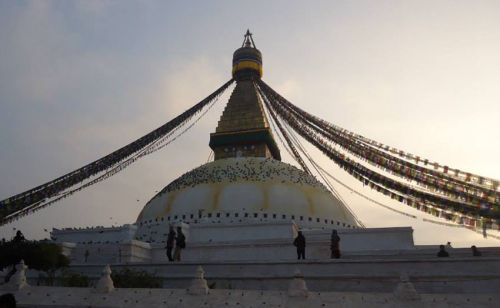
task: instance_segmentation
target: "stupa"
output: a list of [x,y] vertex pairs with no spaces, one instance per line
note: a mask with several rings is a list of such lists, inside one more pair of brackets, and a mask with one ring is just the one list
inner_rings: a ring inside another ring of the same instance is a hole
[[[138,239],[157,242],[163,239],[163,232],[168,224],[184,222],[191,225],[196,223],[235,224],[283,222],[295,221],[308,228],[318,228],[334,226],[341,228],[355,228],[360,227],[355,218],[342,203],[321,183],[313,176],[289,164],[281,162],[280,152],[272,133],[260,98],[253,80],[262,76],[262,56],[248,35],[242,47],[236,50],[233,56],[233,74],[236,84],[216,129],[210,136],[210,146],[214,153],[214,161],[203,165],[183,175],[168,185],[147,203],[137,219],[138,231]],[[149,228],[151,224],[159,221],[160,225]]]
[[[145,205],[135,222],[118,227],[69,228],[52,230],[51,236],[71,259],[70,269],[94,280],[110,281],[110,267],[106,266],[103,277],[102,268],[108,264],[115,270],[130,268],[148,271],[161,279],[163,288],[188,288],[188,294],[198,297],[192,306],[208,305],[203,296],[221,297],[207,289],[281,290],[273,295],[274,301],[288,288],[288,296],[298,301],[315,301],[312,291],[325,292],[370,292],[378,306],[393,306],[386,294],[401,301],[420,301],[420,293],[429,293],[426,300],[436,302],[435,294],[453,294],[457,299],[471,293],[498,294],[500,261],[498,247],[482,248],[483,258],[472,257],[469,250],[448,248],[452,258],[436,258],[437,246],[414,246],[412,227],[366,228],[340,199],[301,165],[304,170],[283,162],[270,125],[273,116],[267,97],[262,95],[262,55],[248,31],[241,47],[233,53],[232,76],[236,84],[215,130],[209,137],[208,143],[214,154],[214,160],[184,174],[167,185]],[[165,249],[168,230],[172,227],[181,227],[188,240],[180,262],[168,262]],[[293,241],[300,229],[307,239],[306,259],[298,261]],[[334,228],[341,237],[342,258],[331,259],[330,237]],[[159,300],[166,294],[151,296],[156,291],[146,290],[149,294],[133,291],[142,298]],[[354,307],[344,293],[335,293],[335,300]],[[490,304],[493,297],[476,297],[475,302]],[[251,298],[252,307],[265,293],[261,291]],[[371,306],[362,293],[359,307]],[[115,292],[116,303],[130,300]],[[187,296],[185,291],[179,297],[181,302]],[[26,202],[24,195],[20,195],[19,200]],[[241,297],[249,297],[241,290]],[[107,161],[118,160],[107,156]],[[121,152],[129,153],[126,146]],[[85,302],[88,296],[80,295]]]
[[214,151],[214,160],[189,171],[167,185],[144,206],[135,223],[114,228],[98,228],[53,230],[52,235],[58,242],[66,243],[67,249],[72,251],[74,261],[82,261],[90,245],[107,245],[100,248],[95,261],[135,262],[166,261],[164,249],[169,226],[181,226],[188,238],[188,246],[182,260],[200,261],[217,260],[275,260],[296,258],[291,244],[299,229],[315,240],[309,250],[309,255],[320,257],[328,255],[328,243],[330,231],[334,228],[351,239],[342,249],[353,250],[369,250],[375,247],[390,249],[413,248],[412,228],[365,229],[345,204],[312,175],[292,165],[282,162],[280,152],[270,127],[268,119],[254,81],[263,76],[262,54],[256,47],[251,35],[248,31],[242,46],[233,53],[232,74],[236,84],[215,130],[210,136],[209,146]]

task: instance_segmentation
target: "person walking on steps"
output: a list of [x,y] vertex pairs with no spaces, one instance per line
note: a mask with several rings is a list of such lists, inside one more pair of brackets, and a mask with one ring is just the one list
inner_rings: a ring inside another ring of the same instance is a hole
[[297,236],[294,240],[293,245],[296,246],[297,250],[297,255],[299,260],[301,259],[305,259],[305,254],[306,240],[303,234],[302,235],[302,231],[299,231]]
[[182,231],[181,227],[177,227],[177,234],[174,254],[174,261],[181,261],[181,250],[185,248],[186,246],[186,240],[185,236]]
[[449,257],[449,253],[445,250],[445,246],[444,245],[440,245],[439,248],[439,252],[437,253],[437,257]]
[[337,232],[338,231],[334,229],[333,231],[332,229],[331,240],[331,247],[330,245],[331,252],[331,256],[332,260],[334,258],[338,259],[341,256],[339,244],[340,242],[340,238]]
[[471,245],[472,255],[476,257],[481,256],[482,256],[482,254],[474,244],[472,247]]
[[174,247],[174,245],[176,234],[172,225],[169,228],[169,232],[167,236],[166,247],[166,253],[167,257],[170,262],[174,261],[174,259],[172,255],[172,251]]

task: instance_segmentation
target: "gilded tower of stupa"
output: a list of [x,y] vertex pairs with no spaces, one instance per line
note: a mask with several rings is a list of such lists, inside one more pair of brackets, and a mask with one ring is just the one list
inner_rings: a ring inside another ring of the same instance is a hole
[[265,115],[261,100],[258,95],[253,81],[257,78],[262,78],[262,56],[260,51],[256,48],[252,38],[251,33],[247,31],[242,47],[235,51],[233,57],[233,67],[232,71],[233,77],[236,81],[236,86],[233,91],[219,122],[215,132],[210,135],[210,146],[213,150],[215,160],[233,157],[260,157],[273,158],[280,161],[280,153],[272,134],[268,120]]

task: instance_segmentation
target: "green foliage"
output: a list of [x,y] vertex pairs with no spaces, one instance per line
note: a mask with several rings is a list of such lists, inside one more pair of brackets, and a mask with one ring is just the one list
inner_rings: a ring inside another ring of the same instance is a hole
[[140,271],[134,270],[127,268],[125,268],[120,271],[116,272],[112,272],[111,277],[113,281],[116,288],[162,288],[162,280],[158,277],[145,271]]
[[64,271],[61,275],[60,282],[61,280],[61,286],[66,287],[89,287],[90,285],[90,281],[88,277],[84,275],[81,274],[68,271]]
[[46,241],[10,241],[6,242],[0,242],[0,268],[11,266],[20,262],[20,260],[24,260],[25,263],[29,268],[48,272],[52,272],[58,269],[69,265],[69,259],[63,255],[61,247],[57,244]]

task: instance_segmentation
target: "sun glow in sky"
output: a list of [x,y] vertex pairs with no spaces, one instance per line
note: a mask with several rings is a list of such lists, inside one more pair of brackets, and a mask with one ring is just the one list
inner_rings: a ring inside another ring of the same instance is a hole
[[[77,168],[106,154],[158,127],[205,97],[230,78],[232,53],[240,46],[247,27],[253,32],[256,45],[263,52],[264,80],[294,104],[333,123],[370,138],[459,169],[500,179],[500,133],[500,1],[124,1],[41,1],[1,1],[0,9],[0,200]],[[49,236],[43,230],[57,227],[108,225],[134,222],[141,208],[157,191],[182,174],[206,162],[210,152],[208,142],[227,99],[227,94],[191,131],[165,149],[138,162],[115,177],[35,214],[0,228],[0,238],[13,236],[13,228],[22,229],[30,239]],[[419,216],[414,220],[391,212],[354,195],[341,187],[336,188],[367,227],[413,226],[416,244],[437,244],[450,241],[455,245],[499,245],[500,241],[486,238],[465,229],[444,227],[424,222],[421,218],[433,218],[368,190],[314,149],[310,149],[321,165],[348,185],[389,206]],[[291,159],[282,151],[285,161],[292,163]]]

